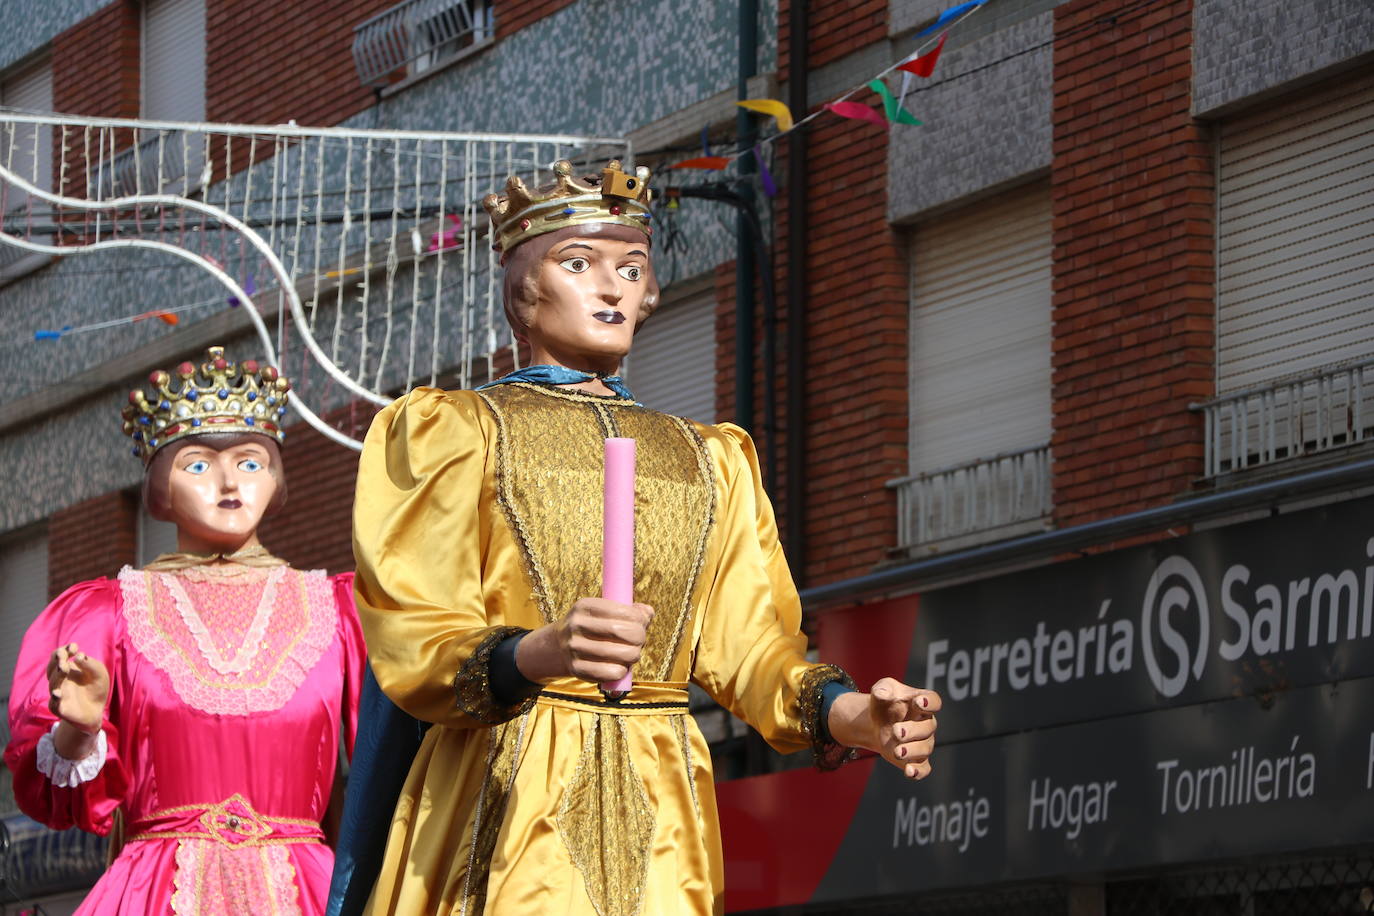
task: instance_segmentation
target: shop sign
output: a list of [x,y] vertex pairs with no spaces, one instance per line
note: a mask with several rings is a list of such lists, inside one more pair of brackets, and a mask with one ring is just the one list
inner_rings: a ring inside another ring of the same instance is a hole
[[1228,527],[921,595],[919,623],[907,670],[908,681],[940,691],[948,709],[939,731],[944,742],[1240,696],[1263,698],[1297,687],[1374,675],[1374,499],[1364,499]]

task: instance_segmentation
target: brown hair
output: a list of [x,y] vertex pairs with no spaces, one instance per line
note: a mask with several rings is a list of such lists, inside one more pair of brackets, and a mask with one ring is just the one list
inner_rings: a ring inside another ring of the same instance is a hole
[[190,445],[205,446],[220,452],[245,442],[252,442],[266,446],[272,458],[267,467],[277,485],[274,495],[264,514],[269,516],[280,510],[286,501],[287,486],[280,448],[274,438],[264,434],[245,432],[218,432],[187,436],[159,449],[146,467],[142,489],[142,503],[152,518],[170,522],[169,479],[175,455]]
[[[539,275],[544,256],[558,243],[570,238],[605,238],[621,241],[651,243],[644,231],[614,223],[585,223],[564,228],[533,237],[503,255],[501,262],[504,271],[503,286],[503,302],[508,322],[516,335],[522,337],[527,324],[526,318],[537,302]],[[658,304],[660,289],[649,258],[646,268],[647,290],[636,321],[636,329],[650,316]]]

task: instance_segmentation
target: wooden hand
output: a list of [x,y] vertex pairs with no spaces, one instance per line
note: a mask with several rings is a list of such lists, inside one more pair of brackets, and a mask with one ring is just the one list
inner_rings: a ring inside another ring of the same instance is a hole
[[847,693],[837,697],[832,705],[827,723],[832,738],[843,745],[875,751],[890,763],[901,768],[909,779],[922,779],[931,771],[930,757],[935,746],[936,714],[941,707],[941,699],[935,692],[911,687],[891,678],[883,678],[874,685],[871,693]]
[[103,663],[79,650],[78,644],[72,643],[60,647],[53,652],[46,669],[50,693],[48,705],[51,712],[61,720],[53,739],[57,753],[68,760],[79,760],[88,755],[95,745],[95,736],[100,731],[110,687],[109,674]]
[[516,649],[516,665],[525,678],[538,683],[547,683],[559,677],[569,676],[597,684],[619,680],[638,661],[647,637],[647,630],[653,615],[653,609],[643,604],[623,604],[599,598],[581,598],[564,617],[531,632],[522,639]]

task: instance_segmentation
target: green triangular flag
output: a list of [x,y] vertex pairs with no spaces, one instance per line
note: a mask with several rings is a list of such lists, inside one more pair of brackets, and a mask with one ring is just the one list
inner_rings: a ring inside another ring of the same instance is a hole
[[869,88],[876,92],[882,99],[887,118],[891,122],[915,126],[919,126],[924,123],[917,119],[903,108],[899,104],[882,79],[874,79],[868,84]]

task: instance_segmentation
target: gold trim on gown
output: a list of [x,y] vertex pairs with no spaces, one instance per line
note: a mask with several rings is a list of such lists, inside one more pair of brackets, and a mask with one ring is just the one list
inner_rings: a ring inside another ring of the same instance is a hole
[[[358,606],[378,683],[403,710],[439,726],[429,730],[401,795],[369,914],[587,914],[623,916],[719,913],[723,907],[723,876],[709,750],[687,709],[687,684],[694,681],[784,752],[816,743],[820,688],[844,672],[806,663],[799,605],[748,435],[733,425],[705,426],[640,407],[627,400],[516,382],[480,392],[419,389],[379,413],[368,435],[360,464],[354,524]],[[533,700],[507,707],[490,694],[488,655],[502,639],[559,618],[577,598],[600,593],[602,442],[607,436],[632,436],[637,446],[635,595],[656,609],[631,694],[620,704],[606,704],[593,685],[569,679],[549,685]]]

